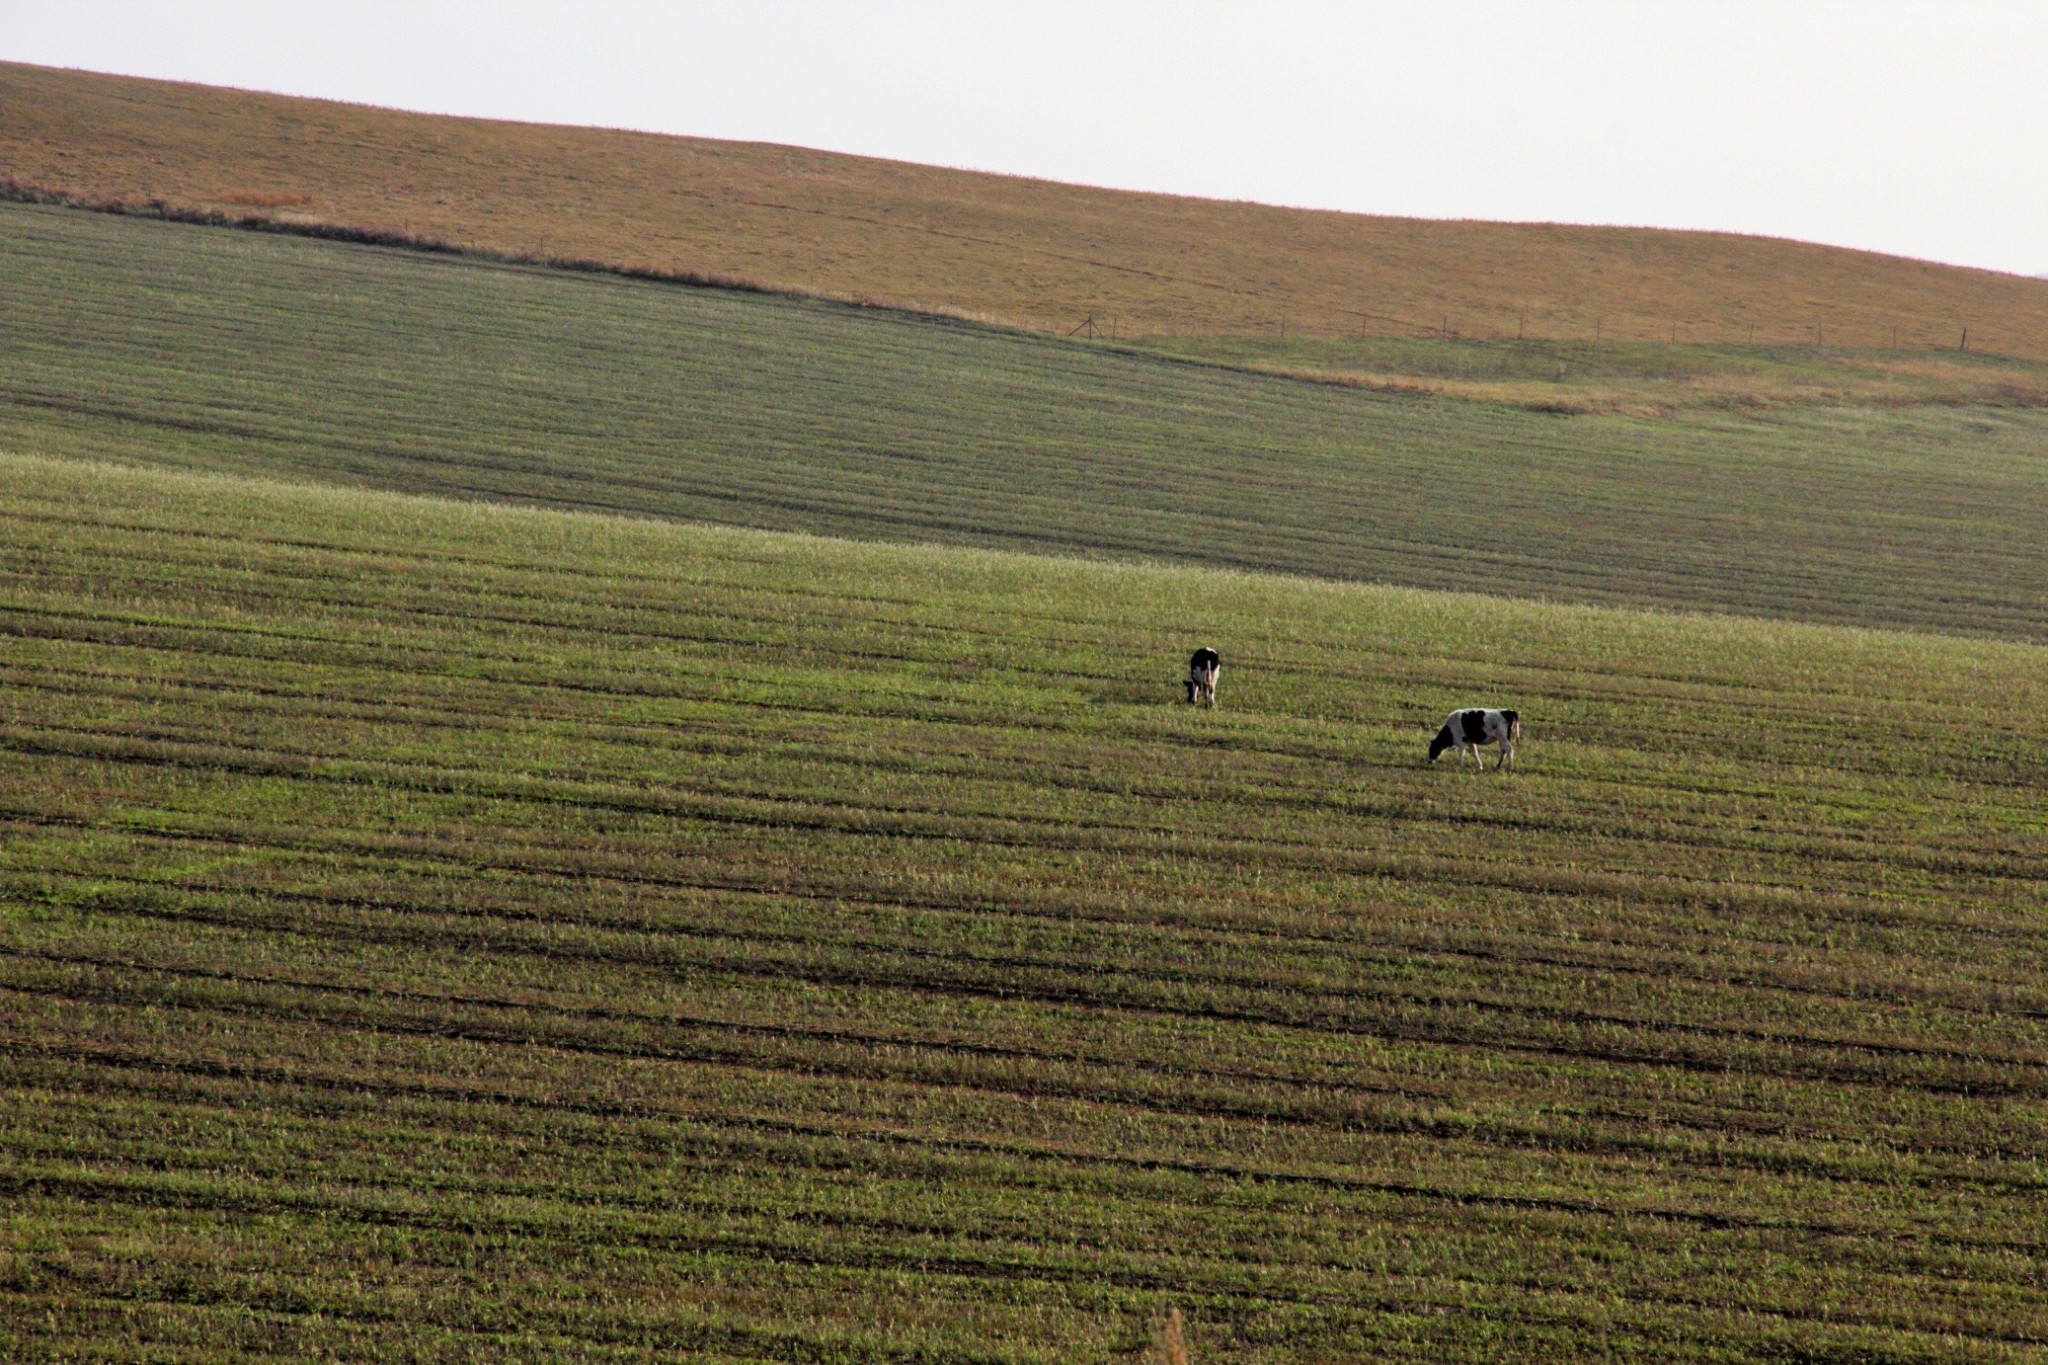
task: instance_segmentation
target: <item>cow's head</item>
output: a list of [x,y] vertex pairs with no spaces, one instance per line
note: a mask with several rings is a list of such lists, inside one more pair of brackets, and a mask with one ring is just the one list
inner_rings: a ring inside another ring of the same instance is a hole
[[1428,761],[1435,762],[1443,752],[1454,747],[1456,743],[1449,725],[1445,724],[1439,731],[1430,744],[1428,755]]

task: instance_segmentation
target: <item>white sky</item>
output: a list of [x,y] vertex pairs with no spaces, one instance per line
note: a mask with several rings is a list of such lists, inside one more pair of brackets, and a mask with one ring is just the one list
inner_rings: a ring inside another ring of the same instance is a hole
[[2038,0],[1540,0],[1317,3],[1313,0],[950,0],[673,0],[188,1],[0,0],[0,58],[337,98],[421,110],[770,141],[1094,184],[1388,214],[1712,228],[1793,237],[2028,274],[2048,272],[2048,4]]

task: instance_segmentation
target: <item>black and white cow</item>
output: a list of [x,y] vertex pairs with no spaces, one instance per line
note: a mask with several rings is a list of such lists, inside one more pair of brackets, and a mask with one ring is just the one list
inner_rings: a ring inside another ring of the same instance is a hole
[[1184,685],[1186,701],[1190,704],[1203,700],[1213,707],[1216,700],[1216,684],[1220,674],[1220,656],[1215,649],[1205,646],[1194,651],[1189,662],[1189,676]]
[[1477,770],[1484,772],[1483,758],[1478,754],[1478,746],[1498,742],[1502,754],[1497,767],[1513,772],[1514,746],[1520,737],[1521,730],[1518,712],[1510,709],[1466,708],[1452,711],[1430,745],[1429,760],[1433,762],[1446,750],[1456,748],[1461,767],[1469,755]]

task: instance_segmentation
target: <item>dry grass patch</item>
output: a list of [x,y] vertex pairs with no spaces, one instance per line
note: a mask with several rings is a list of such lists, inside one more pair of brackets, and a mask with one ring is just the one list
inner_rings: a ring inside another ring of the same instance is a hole
[[308,207],[318,202],[312,195],[242,191],[223,195],[223,202],[232,206],[274,209]]
[[757,144],[428,116],[330,102],[0,64],[0,175],[88,200],[236,211],[255,185],[269,196],[317,198],[321,222],[535,259],[582,260],[984,318],[1065,334],[1090,317],[1119,338],[1361,336],[1926,348],[1958,345],[1966,328],[1975,349],[2048,360],[2048,282],[1793,242],[1733,235],[1372,217],[1103,190]]

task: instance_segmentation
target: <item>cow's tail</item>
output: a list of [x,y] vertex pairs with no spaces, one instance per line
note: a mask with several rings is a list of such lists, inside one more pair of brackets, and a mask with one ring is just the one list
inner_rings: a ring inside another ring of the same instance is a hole
[[1501,713],[1505,726],[1507,738],[1510,743],[1519,743],[1521,736],[1521,728],[1518,711],[1504,708]]

